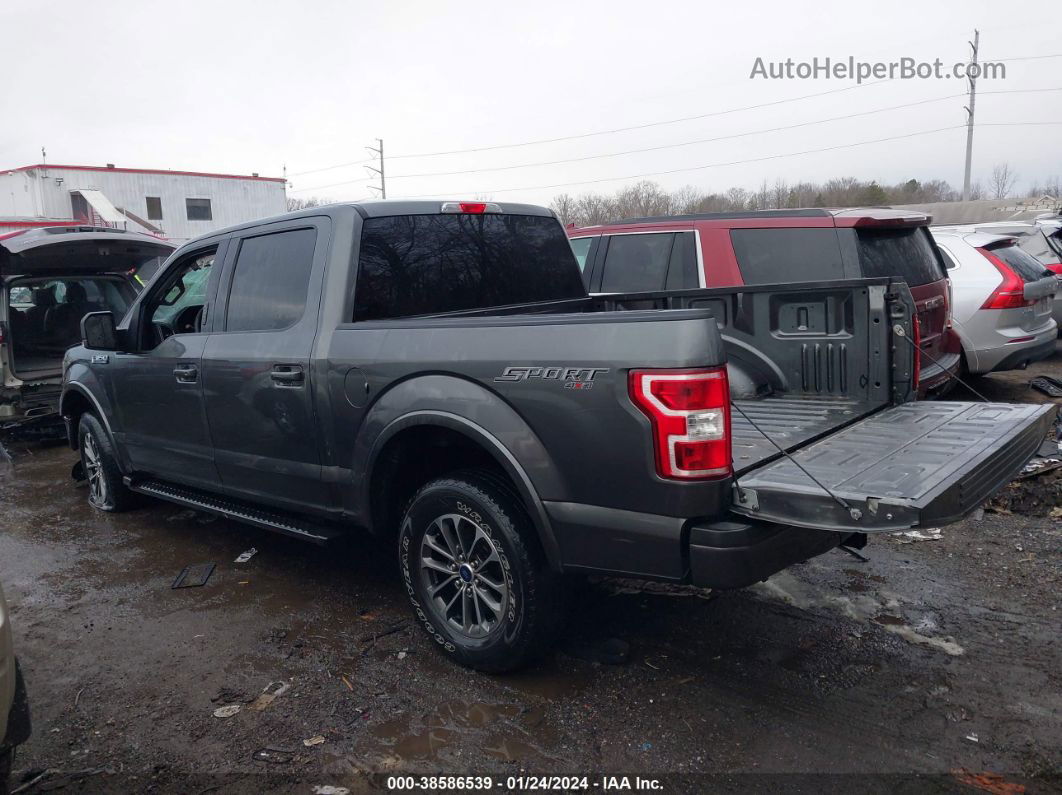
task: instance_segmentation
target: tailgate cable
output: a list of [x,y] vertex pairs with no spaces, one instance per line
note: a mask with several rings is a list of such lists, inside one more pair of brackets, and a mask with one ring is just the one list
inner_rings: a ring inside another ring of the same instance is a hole
[[[849,505],[843,498],[833,492],[818,479],[789,453],[762,430],[735,402],[731,400],[731,406],[758,432],[772,444],[775,448],[848,513],[854,521],[859,521],[862,517],[862,511]],[[740,484],[739,480],[736,477],[733,483],[744,501],[745,493]]]
[[[922,348],[918,347],[915,352],[920,356],[926,356],[934,364],[938,365],[949,377],[970,391],[984,402],[990,403],[991,401],[967,383],[961,379],[958,375],[951,372],[938,360]],[[894,334],[906,340],[914,349],[916,345],[915,341],[907,335],[905,329],[899,324],[895,324],[893,328]]]

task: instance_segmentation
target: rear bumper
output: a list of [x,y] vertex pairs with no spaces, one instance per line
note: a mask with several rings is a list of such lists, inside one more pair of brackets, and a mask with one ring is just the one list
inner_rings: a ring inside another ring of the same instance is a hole
[[818,529],[803,528],[749,521],[722,521],[709,524],[698,524],[691,527],[689,539],[689,560],[691,580],[694,585],[722,589],[741,588],[763,580],[789,566],[822,554],[848,541],[859,548],[865,543],[865,536]]
[[958,374],[961,362],[961,353],[948,353],[933,362],[929,361],[927,357],[923,357],[919,380],[919,395],[923,397],[942,392],[950,388],[954,382],[952,377]]
[[1000,360],[994,364],[988,372],[995,372],[1016,369],[1020,369],[1029,364],[1052,356],[1056,351],[1057,333],[1056,329],[1051,329],[1048,338],[1031,346],[1017,349],[1009,352]]

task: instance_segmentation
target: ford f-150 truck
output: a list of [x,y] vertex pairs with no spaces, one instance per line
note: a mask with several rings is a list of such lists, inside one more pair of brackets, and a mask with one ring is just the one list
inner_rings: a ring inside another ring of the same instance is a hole
[[510,670],[544,649],[559,619],[563,573],[604,572],[724,588],[740,587],[842,544],[859,546],[868,534],[953,521],[977,506],[1018,471],[1043,439],[1054,415],[1054,406],[918,402],[914,302],[906,285],[885,278],[590,297],[559,221],[542,207],[478,202],[384,201],[326,206],[223,230],[185,244],[175,252],[118,323],[109,312],[85,315],[82,346],[67,351],[61,408],[97,509],[120,511],[138,492],[321,543],[350,532],[368,532],[393,542],[412,609],[423,628],[453,659],[482,670]]

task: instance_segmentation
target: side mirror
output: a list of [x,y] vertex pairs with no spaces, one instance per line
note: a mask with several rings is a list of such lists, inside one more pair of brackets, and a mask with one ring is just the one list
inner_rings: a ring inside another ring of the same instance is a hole
[[118,349],[117,335],[113,313],[106,311],[87,313],[81,320],[82,345],[90,350],[114,351]]

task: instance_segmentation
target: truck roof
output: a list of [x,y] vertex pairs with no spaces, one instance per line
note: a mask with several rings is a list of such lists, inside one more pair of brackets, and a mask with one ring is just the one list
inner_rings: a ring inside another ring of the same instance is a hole
[[666,216],[650,216],[621,219],[611,223],[579,228],[588,229],[638,224],[658,224],[695,221],[724,221],[733,220],[746,221],[786,219],[833,219],[836,226],[858,226],[879,224],[898,225],[923,225],[931,222],[931,217],[922,213],[885,207],[859,207],[855,208],[803,208],[700,213]]
[[216,237],[236,231],[295,218],[333,215],[339,212],[352,210],[364,218],[404,215],[417,215],[440,214],[445,203],[484,203],[500,208],[502,214],[509,214],[554,217],[554,213],[547,208],[537,205],[506,202],[483,202],[467,199],[429,200],[381,199],[356,202],[338,202],[316,206],[278,215],[253,220],[212,231],[184,244],[181,248],[187,248],[189,244]]

